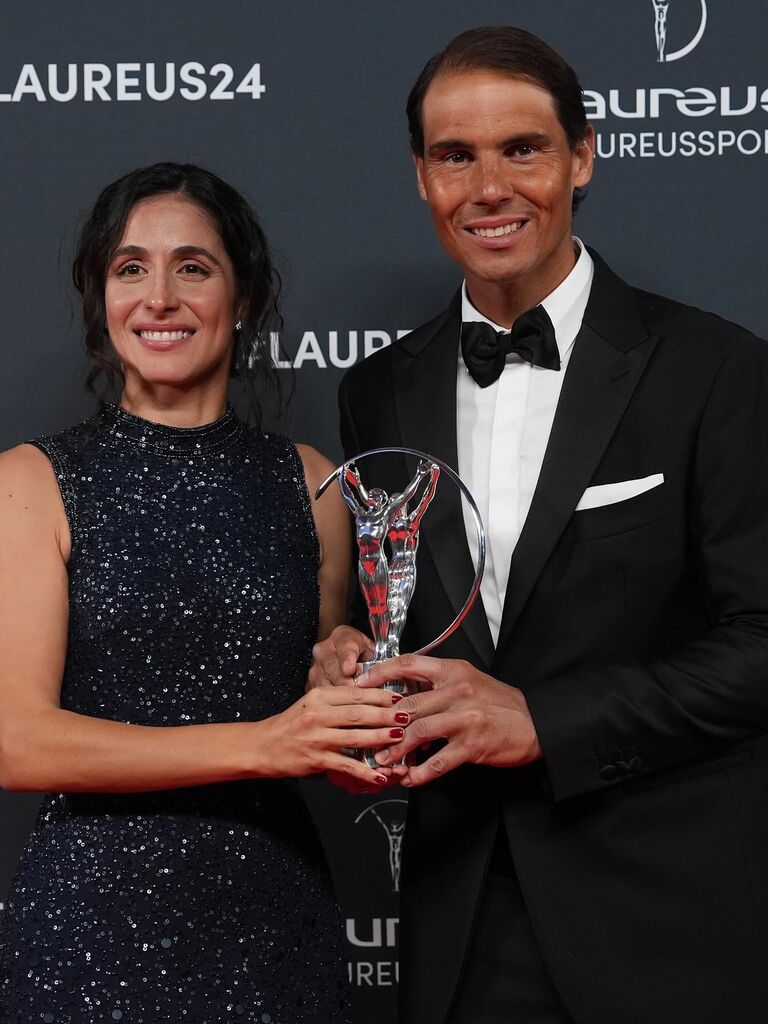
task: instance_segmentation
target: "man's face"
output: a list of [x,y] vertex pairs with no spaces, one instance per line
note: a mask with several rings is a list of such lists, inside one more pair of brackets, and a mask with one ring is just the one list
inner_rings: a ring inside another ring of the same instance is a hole
[[556,287],[573,268],[572,227],[572,198],[574,188],[586,185],[591,177],[593,132],[572,152],[549,92],[532,82],[489,71],[472,71],[439,75],[431,82],[423,101],[424,154],[415,158],[420,196],[428,202],[441,245],[463,268],[471,295],[496,284],[528,297],[533,305]]

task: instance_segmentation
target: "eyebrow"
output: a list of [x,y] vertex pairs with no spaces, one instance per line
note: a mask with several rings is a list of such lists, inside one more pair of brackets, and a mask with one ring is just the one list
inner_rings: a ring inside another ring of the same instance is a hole
[[[511,146],[529,143],[545,143],[551,141],[547,134],[539,132],[525,132],[505,138],[501,142],[498,148],[507,148]],[[474,144],[465,140],[448,138],[437,141],[428,147],[428,155],[436,155],[447,150],[460,149],[466,149],[471,150],[475,148]]]
[[[203,247],[192,245],[186,245],[175,248],[171,254],[176,257],[189,257],[202,255],[207,258],[218,267],[221,267],[221,263],[210,251]],[[144,258],[148,255],[148,250],[140,246],[134,245],[128,245],[117,248],[113,255],[113,259],[124,256],[133,256],[139,258]]]

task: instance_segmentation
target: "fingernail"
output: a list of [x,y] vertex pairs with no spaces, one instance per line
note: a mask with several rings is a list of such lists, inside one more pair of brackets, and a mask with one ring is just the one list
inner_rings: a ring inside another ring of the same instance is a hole
[[400,694],[392,694],[391,701],[393,705],[399,703],[403,698],[404,697]]
[[397,712],[394,716],[395,721],[403,725],[407,725],[410,719],[409,714],[404,712]]
[[367,673],[361,673],[355,677],[354,682],[356,686],[360,686],[367,678]]
[[389,730],[389,736],[394,739],[401,739],[404,735],[404,730],[401,728],[394,728]]
[[379,785],[383,785],[387,783],[388,779],[382,775],[376,775],[375,780]]

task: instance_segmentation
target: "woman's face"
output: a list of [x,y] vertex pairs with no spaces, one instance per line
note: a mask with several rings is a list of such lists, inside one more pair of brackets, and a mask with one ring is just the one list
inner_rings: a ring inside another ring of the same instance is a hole
[[179,194],[166,194],[139,201],[130,212],[122,238],[108,269],[105,290],[106,320],[111,342],[122,364],[127,386],[195,387],[216,382],[226,387],[230,366],[234,325],[239,318],[234,269],[217,230],[203,208]]

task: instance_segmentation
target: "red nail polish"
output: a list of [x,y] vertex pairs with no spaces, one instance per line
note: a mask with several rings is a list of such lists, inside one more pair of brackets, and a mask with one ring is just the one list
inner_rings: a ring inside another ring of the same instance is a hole
[[389,736],[394,739],[401,739],[404,735],[404,730],[401,728],[394,728],[389,730]]
[[410,719],[408,713],[403,712],[399,712],[394,715],[395,721],[403,725],[407,725]]
[[392,694],[391,699],[392,705],[396,704],[403,699],[402,695],[398,694]]
[[386,784],[388,780],[385,776],[381,775],[376,775],[375,780],[378,784],[382,785]]

